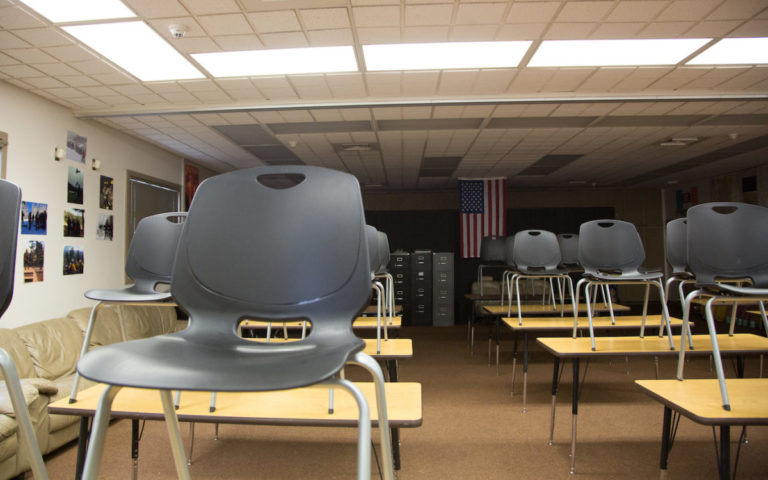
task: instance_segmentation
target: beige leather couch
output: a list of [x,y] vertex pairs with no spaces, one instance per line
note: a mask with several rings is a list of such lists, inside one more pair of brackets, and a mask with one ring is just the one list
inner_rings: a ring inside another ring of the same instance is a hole
[[[16,365],[41,452],[45,454],[77,438],[79,431],[79,417],[48,414],[47,407],[49,403],[70,396],[75,370],[91,309],[84,308],[73,311],[64,317],[31,324],[13,329],[0,329],[0,346],[10,354]],[[175,308],[121,305],[104,307],[100,309],[93,334],[90,349],[121,341],[119,321],[123,320],[127,339],[142,338],[175,331],[183,327],[184,323],[177,320]],[[29,470],[30,464],[26,454],[18,451],[17,425],[4,380],[0,384],[0,479],[7,479]],[[93,382],[82,379],[79,385],[79,391],[92,386]]]

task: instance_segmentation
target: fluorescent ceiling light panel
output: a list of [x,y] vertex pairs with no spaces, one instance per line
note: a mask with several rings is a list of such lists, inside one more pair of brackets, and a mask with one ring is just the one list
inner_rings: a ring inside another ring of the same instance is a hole
[[403,70],[464,69],[477,68],[508,68],[517,66],[529,48],[532,42],[528,41],[509,41],[507,42],[456,42],[436,43],[369,45],[363,45],[366,69],[370,71]]
[[20,0],[24,3],[54,23],[67,22],[98,20],[122,18],[132,18],[137,16],[119,0]]
[[707,49],[687,63],[689,65],[722,65],[735,64],[740,65],[763,64],[768,64],[768,38],[726,38],[719,41],[715,44]]
[[204,75],[143,21],[73,26],[61,27],[67,32],[142,81],[153,81],[204,78]]
[[278,49],[192,54],[192,57],[214,77],[235,77],[296,74],[341,72],[350,72],[358,70],[355,54],[352,46],[337,46],[335,47],[321,47]]
[[712,39],[632,39],[628,40],[579,40],[543,41],[528,63],[528,67],[566,67],[589,66],[629,66],[652,65],[673,65],[678,63],[706,44]]

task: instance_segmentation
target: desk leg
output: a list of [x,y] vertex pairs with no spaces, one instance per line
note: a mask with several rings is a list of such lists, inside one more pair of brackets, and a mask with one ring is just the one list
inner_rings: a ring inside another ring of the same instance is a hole
[[660,461],[660,480],[665,480],[667,477],[667,469],[669,452],[671,447],[670,437],[671,425],[671,419],[672,413],[669,407],[665,406],[664,409],[663,424],[662,437]]
[[722,425],[720,428],[720,458],[718,459],[719,465],[719,476],[720,480],[730,480],[730,425]]
[[523,368],[524,366],[523,375],[523,413],[527,412],[527,383],[528,367],[529,355],[528,332],[526,331],[524,335]]
[[551,415],[550,432],[549,445],[551,446],[553,443],[553,438],[555,418],[556,401],[558,385],[559,369],[560,357],[554,357],[553,379],[552,382],[552,396]]
[[496,375],[499,376],[500,374],[500,364],[499,360],[500,350],[500,327],[501,321],[499,315],[494,318],[495,333],[496,353]]
[[85,461],[90,430],[90,417],[84,416],[80,420],[80,426],[78,442],[78,448],[76,460],[76,467],[75,480],[81,480],[83,472]]
[[139,446],[139,419],[131,419],[131,450],[133,469],[133,479],[136,480],[138,477],[138,468]]
[[572,362],[573,364],[573,385],[572,408],[572,428],[571,451],[571,466],[570,473],[575,474],[575,458],[576,448],[577,426],[579,391],[579,380],[580,376],[579,371],[579,366],[580,360],[578,357],[574,357]]
[[[399,429],[397,428],[390,428],[393,456],[394,470],[400,470],[400,452]],[[398,382],[398,369],[397,360],[392,359],[386,361],[387,368],[390,382]]]
[[514,395],[516,372],[517,355],[518,349],[518,332],[516,329],[514,332],[514,342],[513,357],[512,372],[511,395]]

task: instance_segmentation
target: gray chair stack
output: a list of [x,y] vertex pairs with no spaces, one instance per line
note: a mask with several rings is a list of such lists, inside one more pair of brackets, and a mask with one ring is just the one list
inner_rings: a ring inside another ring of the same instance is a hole
[[[604,285],[645,285],[645,297],[640,335],[643,338],[648,304],[650,286],[657,286],[662,308],[662,322],[666,324],[666,329],[669,340],[670,349],[674,349],[670,323],[662,282],[663,272],[641,271],[640,268],[645,259],[645,252],[639,235],[633,224],[621,220],[606,219],[586,222],[580,226],[579,239],[579,262],[584,269],[584,277],[577,283],[576,294],[576,304],[579,305],[578,298],[581,284],[584,284],[592,350],[596,350],[590,296],[590,287]],[[576,337],[576,326],[572,335]],[[611,316],[613,319],[613,310],[611,306]],[[660,329],[659,336],[664,332]]]
[[[768,299],[768,208],[748,204],[720,202],[699,205],[689,208],[687,215],[687,263],[695,278],[696,289],[685,297],[682,336],[686,334],[691,303],[696,296],[710,296],[705,305],[705,315],[712,344],[713,355],[724,409],[730,411],[730,406],[711,307],[715,303],[755,303],[759,305],[765,330],[768,335],[768,319],[762,302]],[[677,377],[682,381],[685,351],[683,337],[679,356]],[[741,286],[727,281],[746,280],[751,285]]]
[[[159,305],[157,302],[166,302],[171,299],[171,293],[158,291],[158,284],[170,284],[174,258],[186,213],[182,212],[173,212],[153,215],[140,220],[130,244],[125,269],[126,275],[134,281],[133,285],[120,289],[95,289],[84,292],[87,298],[99,301],[92,309],[82,346],[80,358],[87,352],[98,313],[101,307],[110,304]],[[69,401],[74,404],[78,392],[79,374],[76,372]],[[126,340],[125,330],[121,320],[120,324],[122,340]],[[175,303],[164,303],[170,308],[174,307]]]
[[[7,309],[11,301],[13,293],[17,241],[20,217],[21,197],[21,190],[14,184],[4,180],[0,180],[0,216],[3,220],[0,224],[0,318]],[[11,356],[4,349],[0,348],[0,364],[19,429],[18,435],[20,444],[28,456],[35,479],[40,480],[47,480],[48,476],[27,407],[15,364]]]
[[[504,261],[507,267],[502,274],[501,291],[501,301],[500,305],[503,306],[504,302],[505,291],[509,290],[510,281],[512,276],[517,271],[514,259],[514,249],[515,235],[510,235],[505,238],[504,247]],[[510,296],[508,300],[511,306],[512,299]]]
[[481,239],[480,255],[481,263],[478,267],[477,274],[477,280],[479,285],[481,297],[484,294],[483,289],[483,271],[486,267],[493,266],[503,266],[505,258],[505,237],[495,236],[486,236]]
[[561,267],[573,270],[571,271],[582,270],[578,258],[578,246],[579,238],[578,234],[568,233],[558,234],[557,239],[561,255]]
[[[381,367],[369,356],[362,353],[364,342],[353,334],[352,323],[369,299],[371,276],[360,187],[354,176],[333,170],[303,166],[256,167],[224,174],[205,180],[196,192],[178,245],[171,285],[173,297],[190,315],[189,326],[181,332],[109,345],[87,353],[78,363],[78,371],[86,378],[108,384],[95,414],[84,479],[97,478],[112,401],[122,386],[160,390],[177,472],[185,479],[189,475],[170,390],[233,392],[284,390],[322,383],[348,389],[360,408],[358,442],[358,478],[370,478],[371,425],[368,402],[352,382],[334,377],[348,362],[362,366],[373,375],[376,387],[379,429],[385,479],[393,479],[392,456]],[[242,318],[281,321],[285,319],[308,319],[313,328],[302,341],[283,343],[251,342],[238,336],[236,326]]]

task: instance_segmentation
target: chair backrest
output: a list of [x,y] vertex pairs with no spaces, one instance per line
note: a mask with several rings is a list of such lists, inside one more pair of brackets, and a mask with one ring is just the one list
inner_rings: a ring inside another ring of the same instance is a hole
[[561,261],[561,255],[556,235],[552,232],[541,230],[524,230],[515,234],[514,247],[514,260],[516,265],[519,270],[541,269],[546,270],[556,269]]
[[4,180],[0,180],[0,221],[0,317],[9,306],[13,292],[17,241],[20,217],[21,197],[21,191],[19,187],[12,183]]
[[586,273],[611,272],[626,274],[637,273],[645,258],[645,254],[641,239],[634,225],[629,222],[611,219],[588,221],[580,225],[579,235],[578,258]]
[[504,243],[505,241],[504,237],[494,236],[486,236],[481,239],[480,257],[483,262],[504,262]]
[[305,340],[287,348],[307,348],[299,345],[324,337],[344,335],[362,349],[362,343],[352,334],[352,321],[366,304],[371,292],[371,273],[361,193],[358,181],[352,175],[328,169],[305,166],[266,166],[231,172],[210,178],[201,183],[192,202],[181,236],[174,266],[171,292],[174,298],[190,315],[189,334],[230,341],[237,336],[236,326],[242,318],[270,320],[307,319],[312,323],[311,333]]
[[504,249],[504,262],[508,265],[512,267],[515,265],[514,260],[514,249],[515,235],[510,235],[505,238]]
[[569,233],[557,234],[557,238],[561,254],[561,264],[570,266],[579,264],[578,255],[578,247],[579,237],[577,234]]
[[741,278],[751,278],[753,288],[768,288],[768,212],[768,208],[740,203],[717,202],[698,205],[688,209],[687,216],[687,261],[690,269],[695,275],[697,285],[712,285],[716,279]]
[[383,232],[379,231],[378,234],[379,265],[377,272],[384,273],[387,269],[390,259],[390,249],[387,234]]
[[687,218],[679,218],[666,223],[665,240],[666,259],[672,268],[672,274],[679,274],[688,273],[687,252]]
[[174,259],[186,216],[186,212],[168,212],[143,218],[139,223],[130,244],[125,269],[126,273],[135,283],[136,288],[149,292],[154,291],[155,286],[159,283],[170,283]]
[[366,240],[368,251],[369,261],[371,272],[371,279],[377,273],[380,263],[380,257],[378,232],[375,227],[366,224],[365,229]]

